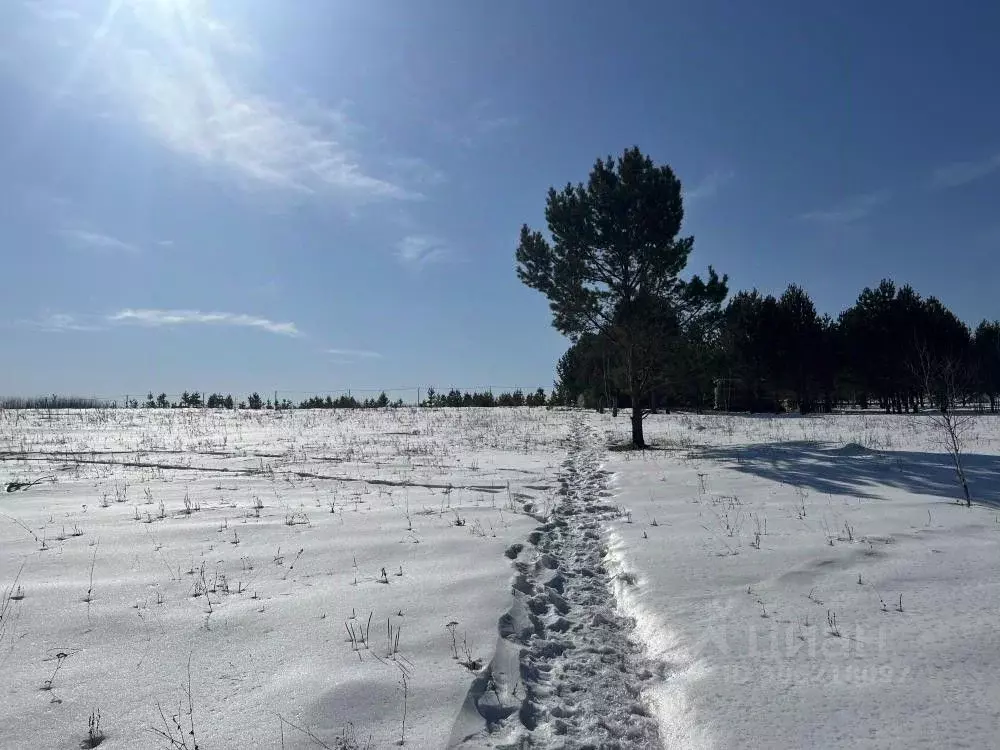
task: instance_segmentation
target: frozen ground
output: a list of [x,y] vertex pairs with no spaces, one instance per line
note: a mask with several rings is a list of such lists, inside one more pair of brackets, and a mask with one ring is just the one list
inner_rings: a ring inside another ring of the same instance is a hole
[[782,419],[673,415],[649,417],[647,429],[659,449],[639,454],[606,450],[627,435],[627,417],[538,410],[406,410],[347,412],[226,413],[186,411],[0,413],[0,482],[44,481],[0,497],[0,747],[80,747],[92,712],[99,710],[107,748],[170,748],[158,730],[188,743],[192,718],[200,748],[389,747],[404,735],[408,747],[646,748],[992,747],[1000,716],[1000,508],[1000,426],[982,417],[969,437],[966,462],[973,495],[985,504],[960,508],[953,473],[926,418],[851,416]]

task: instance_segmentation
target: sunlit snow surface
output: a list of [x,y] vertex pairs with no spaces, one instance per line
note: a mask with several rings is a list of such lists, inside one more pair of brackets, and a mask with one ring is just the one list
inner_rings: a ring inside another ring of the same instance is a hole
[[[1000,426],[982,416],[968,436],[965,462],[976,507],[960,507],[954,473],[928,418],[865,416],[795,418],[653,415],[645,425],[658,449],[639,454],[605,449],[628,436],[627,416],[530,409],[402,410],[213,413],[206,411],[6,412],[0,415],[1,483],[43,481],[0,496],[0,747],[79,747],[98,709],[106,748],[163,748],[175,714],[203,748],[346,746],[388,747],[400,740],[415,748],[515,746],[580,747],[636,718],[621,747],[643,747],[655,733],[666,748],[991,747],[1000,718],[1000,457]],[[633,680],[594,676],[601,659]],[[615,628],[622,641],[600,635],[599,628]],[[192,716],[186,691],[190,663]]]
[[[52,476],[56,479],[0,498],[0,587],[9,586],[20,568],[24,599],[10,603],[0,651],[0,747],[76,747],[86,736],[90,711],[100,709],[107,748],[165,747],[149,729],[162,727],[157,703],[168,717],[187,707],[183,689],[190,657],[196,736],[202,748],[279,747],[283,730],[286,748],[316,746],[303,733],[281,723],[279,716],[332,744],[351,723],[358,739],[379,748],[399,739],[403,709],[402,666],[408,671],[406,741],[413,747],[442,747],[475,675],[455,660],[447,623],[454,622],[459,656],[489,662],[496,639],[496,620],[509,602],[510,563],[503,550],[538,524],[524,509],[543,514],[554,490],[547,484],[561,455],[567,418],[552,411],[521,411],[208,412],[183,410],[5,414],[1,421],[4,481]],[[346,626],[365,631],[372,616],[367,647],[353,648]],[[388,659],[387,625],[399,629],[398,652]],[[94,570],[91,602],[86,603],[92,561]]]
[[[653,692],[664,746],[685,748],[996,747],[1000,708],[1000,422],[996,417],[980,417],[968,433],[965,461],[973,496],[988,504],[966,508],[954,502],[962,493],[933,423],[926,417],[853,416],[765,418],[678,415],[649,417],[646,430],[661,450],[638,454],[614,453],[607,466],[616,473],[616,500],[631,511],[631,523],[615,523],[609,542],[613,559],[637,574],[637,586],[622,586],[622,606],[636,617],[649,650],[667,662],[673,675]],[[626,423],[601,422],[616,441],[625,439]]]

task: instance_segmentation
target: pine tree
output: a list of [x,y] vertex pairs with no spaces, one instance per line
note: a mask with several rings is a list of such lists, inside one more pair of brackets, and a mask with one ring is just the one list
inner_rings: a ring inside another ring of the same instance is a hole
[[636,147],[616,159],[597,159],[586,186],[569,184],[562,190],[549,189],[545,215],[551,240],[523,225],[516,254],[518,276],[523,283],[543,293],[549,299],[555,328],[575,340],[587,332],[606,336],[620,354],[623,367],[616,379],[630,396],[632,408],[632,443],[635,448],[645,448],[643,432],[644,400],[657,384],[655,359],[661,352],[657,340],[664,322],[682,327],[707,310],[717,309],[726,293],[726,278],[720,279],[710,267],[707,283],[696,277],[686,282],[677,277],[685,267],[694,243],[691,237],[678,238],[684,216],[680,183],[669,166],[657,166]]
[[996,413],[1000,408],[1000,360],[1000,321],[989,322],[984,319],[976,329],[972,346],[972,357],[977,375],[978,387],[987,398],[989,402],[991,412]]
[[822,325],[813,303],[803,288],[793,284],[788,287],[777,302],[777,331],[782,365],[779,377],[783,390],[789,393],[799,412],[804,414],[814,411],[819,377],[819,344],[821,340]]

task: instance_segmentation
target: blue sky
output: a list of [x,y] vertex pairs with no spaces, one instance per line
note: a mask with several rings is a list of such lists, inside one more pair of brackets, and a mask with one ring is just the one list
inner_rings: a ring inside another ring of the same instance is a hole
[[999,316],[996,280],[1000,274],[1000,108],[995,76],[1000,67],[1000,7],[994,3],[864,2],[829,3],[482,1],[395,2],[230,0],[9,0],[0,7],[0,237],[4,282],[0,301],[1,393],[70,392],[113,395],[150,390],[304,391],[401,386],[547,386],[566,342],[551,329],[546,301],[515,278],[513,252],[522,222],[541,228],[546,188],[585,178],[595,158],[635,145],[674,168],[686,188],[687,232],[696,235],[692,271],[713,264],[738,287],[780,292],[790,281],[806,286],[823,312],[836,313],[885,275],[939,297],[967,322]]

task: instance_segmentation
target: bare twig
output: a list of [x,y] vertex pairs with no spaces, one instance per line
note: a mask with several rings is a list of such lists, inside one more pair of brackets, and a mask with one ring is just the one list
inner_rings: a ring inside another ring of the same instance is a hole
[[[187,698],[187,708],[186,712],[187,728],[181,716],[181,710],[167,718],[161,705],[157,702],[157,707],[164,728],[151,727],[150,731],[168,742],[171,750],[201,750],[197,740],[193,711],[193,698],[191,672],[191,666],[192,654],[189,654],[187,666],[187,684],[185,690]],[[190,737],[190,745],[188,741]]]

